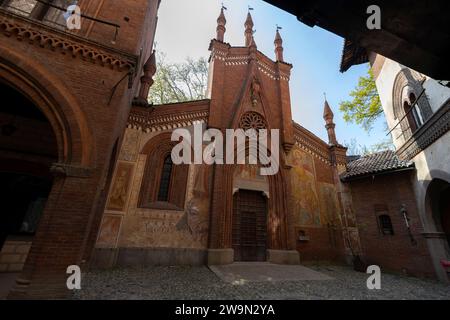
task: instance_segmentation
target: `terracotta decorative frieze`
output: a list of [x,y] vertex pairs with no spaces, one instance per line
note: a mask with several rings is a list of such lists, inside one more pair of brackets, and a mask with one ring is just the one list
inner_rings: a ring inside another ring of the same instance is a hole
[[128,128],[135,129],[147,132],[151,132],[168,130],[190,126],[196,123],[208,123],[209,111],[179,112],[171,114],[159,115],[153,115],[150,111],[133,109],[130,114],[128,121]]
[[214,49],[211,54],[211,61],[218,60],[224,61],[226,60],[227,52]]
[[330,151],[328,145],[301,126],[294,122],[294,132],[295,144],[303,150],[314,156],[327,164],[331,165]]
[[400,159],[405,160],[410,160],[426,149],[450,130],[450,101],[449,101],[441,107],[421,128],[415,132],[397,152]]
[[248,65],[248,64],[250,60],[250,56],[248,55],[240,55],[238,56],[227,56],[225,59],[225,65],[228,66],[244,65]]
[[[244,66],[248,65],[251,59],[250,55],[228,55],[228,53],[217,49],[213,49],[211,55],[211,61],[217,60],[225,62],[225,66],[233,67],[234,66]],[[290,81],[290,75],[283,72],[279,72],[269,65],[261,60],[257,60],[258,69],[262,74],[268,77],[272,80],[277,80]]]
[[282,72],[278,72],[263,62],[262,61],[258,61],[258,67],[259,71],[273,80],[278,80],[289,81],[291,76]]
[[115,50],[85,39],[67,33],[23,17],[4,12],[0,10],[0,33],[7,37],[14,37],[20,41],[26,40],[31,44],[38,45],[43,48],[47,48],[54,51],[57,50],[63,53],[70,53],[73,57],[77,57],[114,68],[123,69],[131,69],[135,68],[137,61],[137,57],[126,53]]

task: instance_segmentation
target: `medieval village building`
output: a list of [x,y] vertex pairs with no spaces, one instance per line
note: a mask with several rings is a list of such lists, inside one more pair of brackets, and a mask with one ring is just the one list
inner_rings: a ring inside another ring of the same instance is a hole
[[[372,156],[370,161],[366,158],[349,165],[363,178],[367,178],[373,181],[350,183],[355,196],[353,204],[359,220],[366,220],[370,211],[378,220],[380,225],[391,228],[389,237],[391,244],[386,247],[385,237],[375,236],[374,232],[363,232],[360,227],[362,244],[371,248],[368,255],[386,263],[395,269],[417,270],[412,273],[429,274],[437,277],[444,282],[448,282],[448,268],[450,256],[450,90],[447,83],[440,82],[379,54],[367,51],[351,41],[345,40],[341,71],[345,71],[353,65],[361,63],[370,62],[386,120],[396,149],[396,154],[391,152]],[[383,186],[387,189],[388,193],[382,191]]]
[[11,297],[58,297],[66,295],[66,271],[69,264],[85,268],[94,246],[117,155],[130,111],[132,101],[139,89],[143,65],[151,53],[156,26],[159,0],[145,0],[125,1],[119,0],[97,1],[79,0],[78,4],[84,15],[80,30],[69,31],[58,19],[72,1],[65,0],[51,1],[19,0],[1,0],[0,5],[0,87],[2,98],[0,113],[0,172],[2,184],[1,244],[2,248],[1,271],[22,271],[12,292]]
[[[414,168],[412,163],[390,152],[349,162],[345,147],[339,144],[331,108],[325,100],[323,117],[329,140],[325,142],[292,120],[289,82],[292,65],[284,61],[282,36],[276,30],[274,59],[259,51],[253,35],[253,21],[250,12],[244,23],[244,46],[234,46],[225,42],[226,22],[223,8],[217,21],[217,36],[211,41],[207,100],[151,106],[146,100],[157,68],[153,46],[159,0],[111,1],[77,1],[84,14],[81,30],[68,31],[51,17],[52,12],[66,6],[71,1],[55,1],[52,5],[38,1],[0,1],[0,85],[4,101],[0,110],[0,171],[5,208],[1,215],[0,272],[22,272],[10,294],[11,298],[62,297],[66,294],[66,270],[69,265],[79,265],[82,269],[153,265],[205,265],[229,264],[238,261],[265,261],[282,264],[295,264],[316,262],[349,263],[358,256],[393,271],[406,271],[410,274],[436,276],[431,267],[436,255],[444,259],[443,253],[425,245],[419,209],[414,205],[415,187],[408,184]],[[171,141],[172,131],[181,128],[191,130],[200,123],[204,129],[279,129],[281,145],[278,174],[270,176],[259,175],[260,165],[174,164],[170,154],[176,142]],[[364,244],[364,232],[400,251],[402,259],[386,258]],[[398,187],[405,199],[385,193],[388,182],[373,184],[374,173],[399,174]],[[398,215],[406,212],[412,223],[404,224]],[[418,249],[405,249],[413,237]],[[389,221],[394,224],[396,237],[391,237]],[[364,207],[368,199],[379,206]],[[371,199],[369,191],[378,195]]]

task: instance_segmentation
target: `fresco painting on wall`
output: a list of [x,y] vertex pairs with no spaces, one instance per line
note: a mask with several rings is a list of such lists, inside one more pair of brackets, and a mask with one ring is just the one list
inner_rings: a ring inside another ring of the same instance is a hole
[[134,165],[129,163],[118,162],[115,178],[111,190],[107,210],[123,212],[125,209],[128,193],[130,186],[133,174]]
[[137,159],[139,142],[139,138],[140,132],[136,130],[127,129],[126,133],[124,136],[124,140],[122,144],[121,150],[119,155],[119,159],[122,160],[126,161],[135,162]]
[[296,218],[296,224],[305,226],[308,225],[319,225],[321,224],[319,203],[315,183],[313,157],[297,148],[293,150],[293,165],[292,172],[293,176],[291,180],[292,182],[293,200],[293,206]]
[[209,221],[209,201],[210,179],[210,166],[196,165],[190,168],[192,175],[190,172],[188,184],[193,186],[186,204],[184,211],[162,210],[138,208],[135,215],[129,215],[125,217],[123,229],[123,239],[121,239],[121,245],[136,247],[168,247],[191,248],[205,248],[207,245]]
[[205,242],[208,234],[208,227],[209,221],[207,215],[203,214],[208,211],[204,209],[209,205],[208,199],[203,199],[195,198],[188,202],[186,211],[181,220],[176,224],[177,231],[188,231],[194,239],[202,243]]
[[236,169],[235,176],[245,180],[256,180],[265,181],[265,178],[259,174],[259,167],[256,165],[238,165]]
[[195,175],[192,197],[187,203],[185,213],[180,221],[176,225],[178,231],[188,231],[197,242],[206,243],[208,234],[209,218],[209,202],[210,166],[201,166],[194,166]]
[[336,189],[334,185],[324,183],[320,183],[319,185],[320,203],[322,218],[324,224],[329,224],[335,226],[340,224],[339,213],[340,215],[339,205],[339,201],[337,196]]
[[270,196],[269,191],[270,193],[269,181],[267,177],[260,174],[260,169],[258,165],[238,165],[235,169],[233,179],[233,189],[235,193],[238,189],[244,190],[262,191],[268,198]]
[[124,222],[121,241],[120,245],[127,247],[167,247],[190,248],[205,248],[207,244],[207,229],[196,228],[196,224],[191,224],[193,227],[180,228],[180,223],[185,217],[185,212],[163,211],[157,212],[153,209],[152,212],[142,213],[132,216],[127,217]]
[[347,221],[347,226],[350,227],[357,227],[356,219],[351,203],[350,203],[347,201],[345,201],[344,204],[344,208],[345,214]]
[[105,215],[102,220],[100,229],[97,242],[97,246],[101,247],[105,247],[112,248],[116,246],[117,241],[120,229],[122,217],[113,215]]

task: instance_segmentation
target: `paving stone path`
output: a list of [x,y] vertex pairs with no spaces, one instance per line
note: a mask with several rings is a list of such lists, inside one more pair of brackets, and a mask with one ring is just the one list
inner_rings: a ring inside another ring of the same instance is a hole
[[324,275],[318,280],[244,281],[225,281],[207,267],[178,267],[153,267],[96,271],[83,275],[82,290],[74,294],[73,299],[137,299],[162,300],[166,299],[189,300],[228,299],[232,300],[251,299],[259,300],[270,299],[280,300],[297,299],[305,300],[318,299],[346,300],[363,299],[413,299],[450,300],[450,287],[432,280],[425,280],[398,275],[382,274],[382,289],[378,291],[371,291],[367,289],[366,283],[368,275],[356,272],[347,267],[337,266],[324,266],[310,267],[314,273]]

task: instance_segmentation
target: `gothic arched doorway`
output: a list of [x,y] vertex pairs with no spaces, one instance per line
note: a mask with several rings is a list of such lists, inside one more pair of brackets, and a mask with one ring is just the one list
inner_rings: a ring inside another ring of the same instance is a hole
[[1,213],[0,218],[0,272],[21,272],[35,234],[47,200],[51,190],[53,178],[50,172],[51,165],[58,161],[58,148],[56,136],[50,123],[37,107],[26,97],[8,85],[0,83],[0,93],[3,102],[0,111],[0,184]]
[[447,244],[446,248],[449,255],[450,255],[450,183],[439,179],[434,179],[430,184],[428,188],[428,198],[430,202],[430,206],[432,211],[432,215],[436,226],[436,231],[444,233]]
[[232,245],[234,252],[234,261],[266,261],[267,257],[268,241],[268,199],[270,190],[268,178],[259,174],[259,166],[255,165],[240,165],[235,168],[233,180],[233,205],[232,228]]
[[266,261],[267,243],[267,221],[268,211],[267,200],[262,191],[240,190],[234,194],[233,205],[232,241],[234,252],[234,261]]

